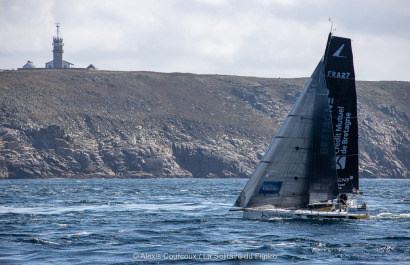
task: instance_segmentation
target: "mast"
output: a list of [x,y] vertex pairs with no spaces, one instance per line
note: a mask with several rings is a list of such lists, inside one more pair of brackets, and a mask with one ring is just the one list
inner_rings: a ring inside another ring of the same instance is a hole
[[323,202],[336,198],[338,194],[335,151],[332,123],[332,118],[328,103],[328,91],[326,84],[324,73],[324,67],[323,62],[320,63],[321,69],[317,83],[315,105],[315,111],[313,116],[312,139],[312,149],[311,154],[312,158],[312,172],[310,181],[309,196],[309,203],[311,204]]
[[59,32],[59,24],[61,23],[56,23],[57,31],[57,39],[61,38],[60,37]]

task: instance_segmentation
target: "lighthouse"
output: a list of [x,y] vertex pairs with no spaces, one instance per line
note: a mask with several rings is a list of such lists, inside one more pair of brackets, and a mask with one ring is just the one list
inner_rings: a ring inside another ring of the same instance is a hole
[[[46,63],[45,64],[45,68],[48,69],[61,69],[84,70],[99,70],[92,64],[91,64],[86,68],[74,68],[74,64],[71,63],[63,60],[63,55],[64,51],[63,48],[64,44],[63,39],[60,33],[60,23],[56,23],[57,31],[57,35],[53,37],[53,60]],[[32,61],[27,61],[27,62],[22,68],[18,68],[18,70],[28,70],[28,69],[32,70],[45,69],[43,68],[38,68],[34,65]]]
[[59,26],[60,28],[60,23],[56,23],[57,31],[57,36],[53,37],[53,60],[49,62],[46,63],[45,68],[60,69],[69,68],[73,68],[74,66],[73,64],[63,60],[63,53],[64,53],[63,49],[64,43],[63,44],[63,39],[60,35],[60,31]]
[[63,38],[60,37],[59,28],[59,23],[56,23],[57,31],[57,36],[55,37],[53,37],[53,65],[55,69],[59,69],[63,68],[63,52],[64,54],[63,48],[64,44],[63,42]]

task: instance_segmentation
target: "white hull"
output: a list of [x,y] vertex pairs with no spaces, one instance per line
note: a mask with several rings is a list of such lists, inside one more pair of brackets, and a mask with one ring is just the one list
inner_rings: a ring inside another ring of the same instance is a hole
[[370,217],[367,211],[340,211],[320,210],[316,210],[302,209],[298,210],[278,209],[243,209],[243,219],[264,220],[287,219],[344,219],[366,219]]

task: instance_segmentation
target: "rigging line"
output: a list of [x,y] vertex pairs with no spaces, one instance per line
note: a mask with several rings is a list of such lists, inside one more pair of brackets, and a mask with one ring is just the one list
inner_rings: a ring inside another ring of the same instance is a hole
[[330,34],[331,32],[332,34],[333,28],[333,23],[330,17],[329,20],[331,24]]
[[328,96],[328,94],[326,93],[322,93],[312,92],[308,92],[305,94],[313,94],[319,96]]
[[300,163],[296,162],[278,162],[264,161],[260,161],[260,163],[272,164],[283,165],[310,165],[310,163],[306,162],[305,163],[301,162]]
[[336,154],[336,156],[338,156],[342,157],[342,156],[346,157],[359,156],[357,155],[359,154],[356,153],[352,154],[340,155]]
[[300,117],[301,120],[306,119],[313,119],[313,117],[311,116],[307,116],[299,114],[289,114],[288,117]]
[[308,140],[311,138],[299,137],[295,137],[281,136],[277,136],[274,138],[283,139],[297,139],[304,140]]
[[330,45],[330,43],[333,33],[332,34],[333,28],[333,23],[331,19],[332,18],[329,18],[330,24],[331,22],[331,27],[327,43],[324,56],[323,57],[323,70],[324,70],[327,64],[327,57],[328,57],[327,55],[328,49]]

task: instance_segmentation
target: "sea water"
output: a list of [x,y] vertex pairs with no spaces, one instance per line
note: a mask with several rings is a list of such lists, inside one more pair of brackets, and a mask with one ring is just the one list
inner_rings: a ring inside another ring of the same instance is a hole
[[33,180],[0,180],[0,264],[282,264],[410,264],[410,180],[366,179],[361,182],[367,205],[370,209],[371,218],[366,220],[336,220],[332,221],[298,220],[253,221],[241,219],[241,213],[228,211],[245,185],[246,179],[120,179],[65,180],[55,179]]

